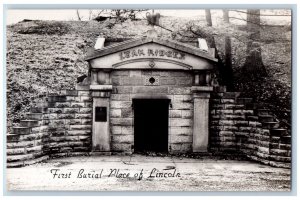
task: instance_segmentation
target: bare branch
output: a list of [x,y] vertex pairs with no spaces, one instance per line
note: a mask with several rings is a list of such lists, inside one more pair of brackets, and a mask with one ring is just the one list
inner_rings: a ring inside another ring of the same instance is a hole
[[256,23],[249,21],[245,19],[234,17],[229,17],[229,18],[238,20],[245,21],[245,22],[254,24],[260,27],[261,28],[265,26],[272,27],[278,27],[282,25],[275,25],[261,24]]
[[[175,32],[176,31],[167,28],[160,25],[156,25],[155,23],[155,26],[157,26],[172,33],[175,33]],[[195,37],[184,35],[181,33],[180,32],[176,32],[176,35],[177,34],[183,37],[189,38],[193,38]]]
[[[258,14],[252,13],[249,15],[253,15],[268,16],[292,16],[290,15],[281,15],[267,14]],[[243,13],[247,14],[247,12],[239,10],[228,10],[231,11],[236,12]]]

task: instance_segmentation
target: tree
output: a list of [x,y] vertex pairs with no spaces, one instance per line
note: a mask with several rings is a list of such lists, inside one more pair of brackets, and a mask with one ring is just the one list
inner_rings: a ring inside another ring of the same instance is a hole
[[[230,36],[225,36],[225,64],[224,69],[221,69],[221,72],[223,76],[224,82],[224,83],[230,91],[234,89],[233,82],[234,82],[233,78],[232,59],[232,53],[231,40]],[[224,9],[223,12],[223,18],[224,22],[229,24],[230,23],[229,18],[229,10]]]
[[224,9],[223,12],[223,18],[224,22],[229,23],[230,23],[229,20],[229,11]]
[[143,13],[143,12],[149,10],[147,9],[113,9],[111,10],[102,10],[102,11],[97,13],[93,19],[94,20],[100,22],[104,21],[108,19],[114,19],[109,21],[111,22],[107,25],[108,28],[112,28],[117,24],[122,24],[125,20],[137,21],[142,19],[136,15],[140,14]]
[[76,11],[77,18],[80,22],[82,20],[82,16],[81,18],[78,8]]
[[260,37],[260,10],[256,9],[252,10],[247,10],[247,28],[248,32],[250,32],[249,38],[247,44],[247,54],[245,63],[242,70],[245,77],[254,78],[259,78],[267,76],[267,73],[265,67],[263,63],[261,54]]
[[205,9],[206,18],[207,24],[208,26],[212,26],[212,22],[210,9]]
[[232,65],[232,55],[231,38],[228,36],[226,36],[225,39],[225,64],[223,72],[224,82],[229,90],[233,90],[234,88],[233,83],[234,81]]

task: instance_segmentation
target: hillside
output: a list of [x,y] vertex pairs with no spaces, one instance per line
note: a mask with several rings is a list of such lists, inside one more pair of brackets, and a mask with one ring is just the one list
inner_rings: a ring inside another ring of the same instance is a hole
[[[34,103],[41,100],[44,94],[57,92],[62,89],[70,89],[74,88],[77,77],[87,73],[87,64],[83,59],[88,48],[93,46],[97,36],[102,33],[106,38],[129,38],[140,37],[144,35],[149,27],[145,21],[125,21],[124,23],[114,25],[114,21],[109,19],[100,23],[95,21],[24,21],[13,25],[7,26],[7,72],[7,114],[8,126],[18,122]],[[275,97],[274,109],[287,111],[290,110],[291,91],[291,32],[290,27],[281,26],[277,27],[266,27],[262,33],[262,51],[263,61],[270,76],[266,82],[265,87],[257,86],[263,91],[258,91],[259,95],[255,98],[268,103],[273,102]],[[206,28],[203,20],[197,20],[170,18],[165,17],[160,21],[163,26],[180,33],[174,36],[170,31],[157,27],[156,29],[162,37],[176,39],[178,40],[196,38],[196,36],[189,33],[186,29],[192,24],[196,31],[198,27],[209,34],[213,32],[215,37],[216,45],[220,56],[223,60],[224,54],[224,36],[227,34],[236,34],[237,36],[232,39],[233,69],[236,76],[239,76],[240,67],[244,64],[246,46],[242,39],[248,34],[239,27],[229,27],[220,23],[212,28]],[[281,113],[280,116],[288,120],[289,116]],[[237,77],[236,77],[236,86],[241,85]],[[183,35],[189,36],[186,39]]]

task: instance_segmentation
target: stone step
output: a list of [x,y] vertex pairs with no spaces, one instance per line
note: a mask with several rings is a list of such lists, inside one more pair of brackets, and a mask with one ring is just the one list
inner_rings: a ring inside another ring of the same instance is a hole
[[257,108],[255,103],[246,103],[244,104],[246,109],[256,109]]
[[287,136],[288,134],[286,129],[282,129],[276,128],[278,129],[271,129],[270,131],[270,135],[275,136]]
[[287,136],[281,136],[280,138],[280,142],[283,144],[291,144],[291,136],[289,135]]
[[260,118],[258,116],[250,115],[248,115],[247,118],[248,120],[252,121],[256,121]]
[[240,104],[245,104],[252,103],[253,99],[251,98],[243,98],[239,97],[241,98],[237,98],[237,103]]
[[48,102],[65,102],[66,100],[66,96],[65,95],[63,96],[48,96]]
[[262,109],[265,107],[262,107],[262,105],[258,103],[254,102],[248,102],[250,103],[245,103],[246,108],[250,109],[259,110],[257,109]]
[[55,92],[48,92],[48,95],[46,96],[58,96],[62,93],[59,91]]
[[37,113],[43,113],[44,111],[43,110],[45,109],[37,107],[33,106],[35,107],[31,107],[30,110],[30,112]]
[[274,161],[285,162],[289,163],[287,162],[291,162],[291,157],[287,157],[281,156],[270,155],[269,157],[270,161]]
[[24,127],[36,127],[41,125],[41,121],[37,120],[21,120],[20,123],[21,126]]
[[239,92],[224,92],[223,97],[224,98],[233,98],[233,99],[237,98],[240,94]]
[[48,103],[46,102],[39,102],[35,104],[37,107],[48,107]]
[[262,128],[271,129],[275,129],[279,127],[279,123],[277,122],[262,122]]
[[258,115],[270,115],[271,113],[269,109],[257,109],[256,112]]
[[26,119],[35,120],[42,120],[43,116],[43,114],[41,113],[27,113],[26,117],[28,118]]
[[13,127],[12,130],[12,134],[23,135],[30,134],[31,132],[31,127]]
[[50,158],[49,157],[48,155],[43,155],[40,157],[38,157],[25,160],[21,161],[7,162],[6,165],[8,168],[22,167],[28,165],[30,165],[36,163],[41,162]]
[[214,87],[214,91],[217,92],[226,92],[227,90],[226,86],[216,86],[218,87]]
[[8,134],[6,135],[7,141],[7,143],[14,142],[12,143],[19,142],[19,139],[21,135],[17,134],[19,135],[15,134],[11,133],[12,134]]
[[241,104],[234,104],[234,109],[244,109],[245,107],[245,105]]
[[78,91],[76,90],[66,90],[66,95],[69,96],[78,96]]
[[259,118],[261,122],[274,122],[274,117],[271,115],[258,115]]
[[42,103],[38,103],[34,106],[30,108],[30,112],[33,113],[44,113],[48,111],[48,103],[46,102]]
[[32,154],[24,154],[22,155],[7,155],[7,163],[16,162],[21,162],[25,160],[31,159],[33,158]]

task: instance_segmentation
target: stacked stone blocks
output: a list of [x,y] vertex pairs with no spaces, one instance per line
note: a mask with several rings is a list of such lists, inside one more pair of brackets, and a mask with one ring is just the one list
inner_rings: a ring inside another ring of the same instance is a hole
[[[192,151],[192,127],[193,105],[191,92],[192,80],[192,75],[188,72],[171,71],[139,70],[124,70],[122,71],[115,71],[111,74],[113,89],[111,96],[110,107],[111,131],[112,151],[132,152],[134,140],[134,112],[132,100],[136,98],[167,98],[171,100],[171,104],[169,110],[169,153],[182,152],[188,152]],[[153,77],[160,83],[156,85],[147,85],[147,78]]]
[[91,108],[92,104],[89,91],[79,90],[67,90],[62,92],[59,94],[51,94],[46,98],[44,103],[37,103],[36,106],[31,108],[31,112],[27,114],[27,120],[21,120],[19,127],[14,127],[12,133],[7,135],[7,167],[17,167],[42,161],[48,159],[50,157],[82,154],[82,152],[90,152],[92,113]]
[[270,111],[266,109],[261,109],[253,103],[251,98],[239,98],[239,93],[231,92],[226,92],[225,87],[223,90],[214,92],[210,103],[211,111],[210,117],[211,151],[224,151],[239,152],[251,159],[266,164],[277,167],[291,168],[291,137],[288,133],[287,130],[279,127],[279,122],[275,119]]

